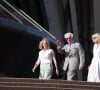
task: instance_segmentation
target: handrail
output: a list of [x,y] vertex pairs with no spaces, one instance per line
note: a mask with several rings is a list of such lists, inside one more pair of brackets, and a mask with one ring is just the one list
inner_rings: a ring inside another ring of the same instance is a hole
[[47,33],[55,39],[56,39],[54,36],[41,26],[34,20],[23,11],[20,9],[21,12],[27,17],[31,20],[33,21],[31,22],[33,22],[39,26],[43,31]]
[[3,6],[0,4],[0,8],[1,7],[13,17],[19,22],[22,24],[24,23],[16,17],[11,13]]
[[2,1],[4,2],[10,7],[14,10],[25,19],[39,30],[42,31],[46,32],[48,34],[54,39],[57,39],[55,37],[44,28],[41,26],[34,20],[28,15],[23,11],[20,9],[18,10],[14,7],[8,2],[5,0]]

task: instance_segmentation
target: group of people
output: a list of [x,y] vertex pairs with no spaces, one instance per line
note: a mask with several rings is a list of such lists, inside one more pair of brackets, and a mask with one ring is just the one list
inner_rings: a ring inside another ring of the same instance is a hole
[[[76,77],[77,71],[82,71],[84,69],[85,63],[85,54],[84,49],[83,49],[81,44],[79,42],[75,42],[74,39],[73,34],[70,32],[66,33],[65,33],[64,37],[67,43],[68,44],[65,44],[62,48],[62,45],[60,44],[62,44],[60,40],[57,40],[56,42],[57,50],[59,54],[64,54],[65,58],[64,63],[62,68],[66,75],[68,81],[69,80],[74,80],[78,79]],[[48,40],[45,38],[41,40],[39,44],[39,49],[42,49],[39,52],[38,58],[33,68],[32,67],[32,71],[35,72],[36,68],[40,65],[40,70],[39,79],[51,79],[53,71],[53,64],[51,63],[54,63],[56,70],[56,74],[58,75],[60,74],[59,71],[56,58],[54,50],[50,48],[50,44]],[[92,40],[94,44],[93,51],[93,56],[90,66],[88,68],[88,72],[87,81],[96,82],[100,82],[100,34],[98,33],[96,33],[92,35]]]

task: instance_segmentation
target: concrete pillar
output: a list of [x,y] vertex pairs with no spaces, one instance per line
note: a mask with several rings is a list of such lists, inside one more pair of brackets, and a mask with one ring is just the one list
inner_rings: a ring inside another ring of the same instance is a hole
[[[72,28],[75,40],[75,41],[79,41],[78,28],[78,23],[77,14],[76,7],[75,0],[69,0],[69,4],[71,16]],[[82,75],[82,71],[77,71],[77,80],[82,80],[83,79]]]
[[65,12],[65,16],[66,20],[65,18],[66,22],[65,20],[66,28],[66,32],[72,32],[72,26],[71,15],[70,11],[69,2],[70,1],[66,0],[67,1],[66,4]]
[[56,38],[61,40],[62,42],[64,38],[63,36],[64,32],[63,34],[64,31],[64,28],[63,15],[62,16],[63,13],[61,9],[61,4],[63,3],[59,3],[59,0],[44,0],[45,7],[48,21],[49,28],[49,32],[53,34]]
[[93,4],[94,8],[93,6],[94,14],[94,30],[95,32],[99,32],[100,34],[100,0],[93,0]]
[[70,11],[71,15],[72,24],[72,28],[75,40],[78,41],[79,41],[78,31],[78,27],[77,16],[76,12],[77,13],[76,11],[75,0],[69,0]]
[[66,8],[67,2],[69,0],[62,0],[64,10]]

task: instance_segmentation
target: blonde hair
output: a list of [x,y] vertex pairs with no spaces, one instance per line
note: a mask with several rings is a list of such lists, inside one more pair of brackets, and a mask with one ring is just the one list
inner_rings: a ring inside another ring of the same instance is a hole
[[99,42],[100,42],[100,33],[96,33],[92,35],[92,38],[96,37]]
[[64,34],[64,38],[68,38],[70,36],[72,38],[73,38],[73,34],[70,32]]
[[40,41],[39,45],[39,49],[43,49],[43,41],[46,41],[48,45],[48,50],[50,48],[50,44],[48,40],[45,38],[44,38]]

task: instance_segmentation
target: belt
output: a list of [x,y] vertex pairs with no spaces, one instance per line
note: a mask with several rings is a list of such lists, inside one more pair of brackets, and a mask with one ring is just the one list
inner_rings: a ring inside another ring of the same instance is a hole
[[73,55],[69,55],[64,57],[69,57],[70,58],[75,57]]

